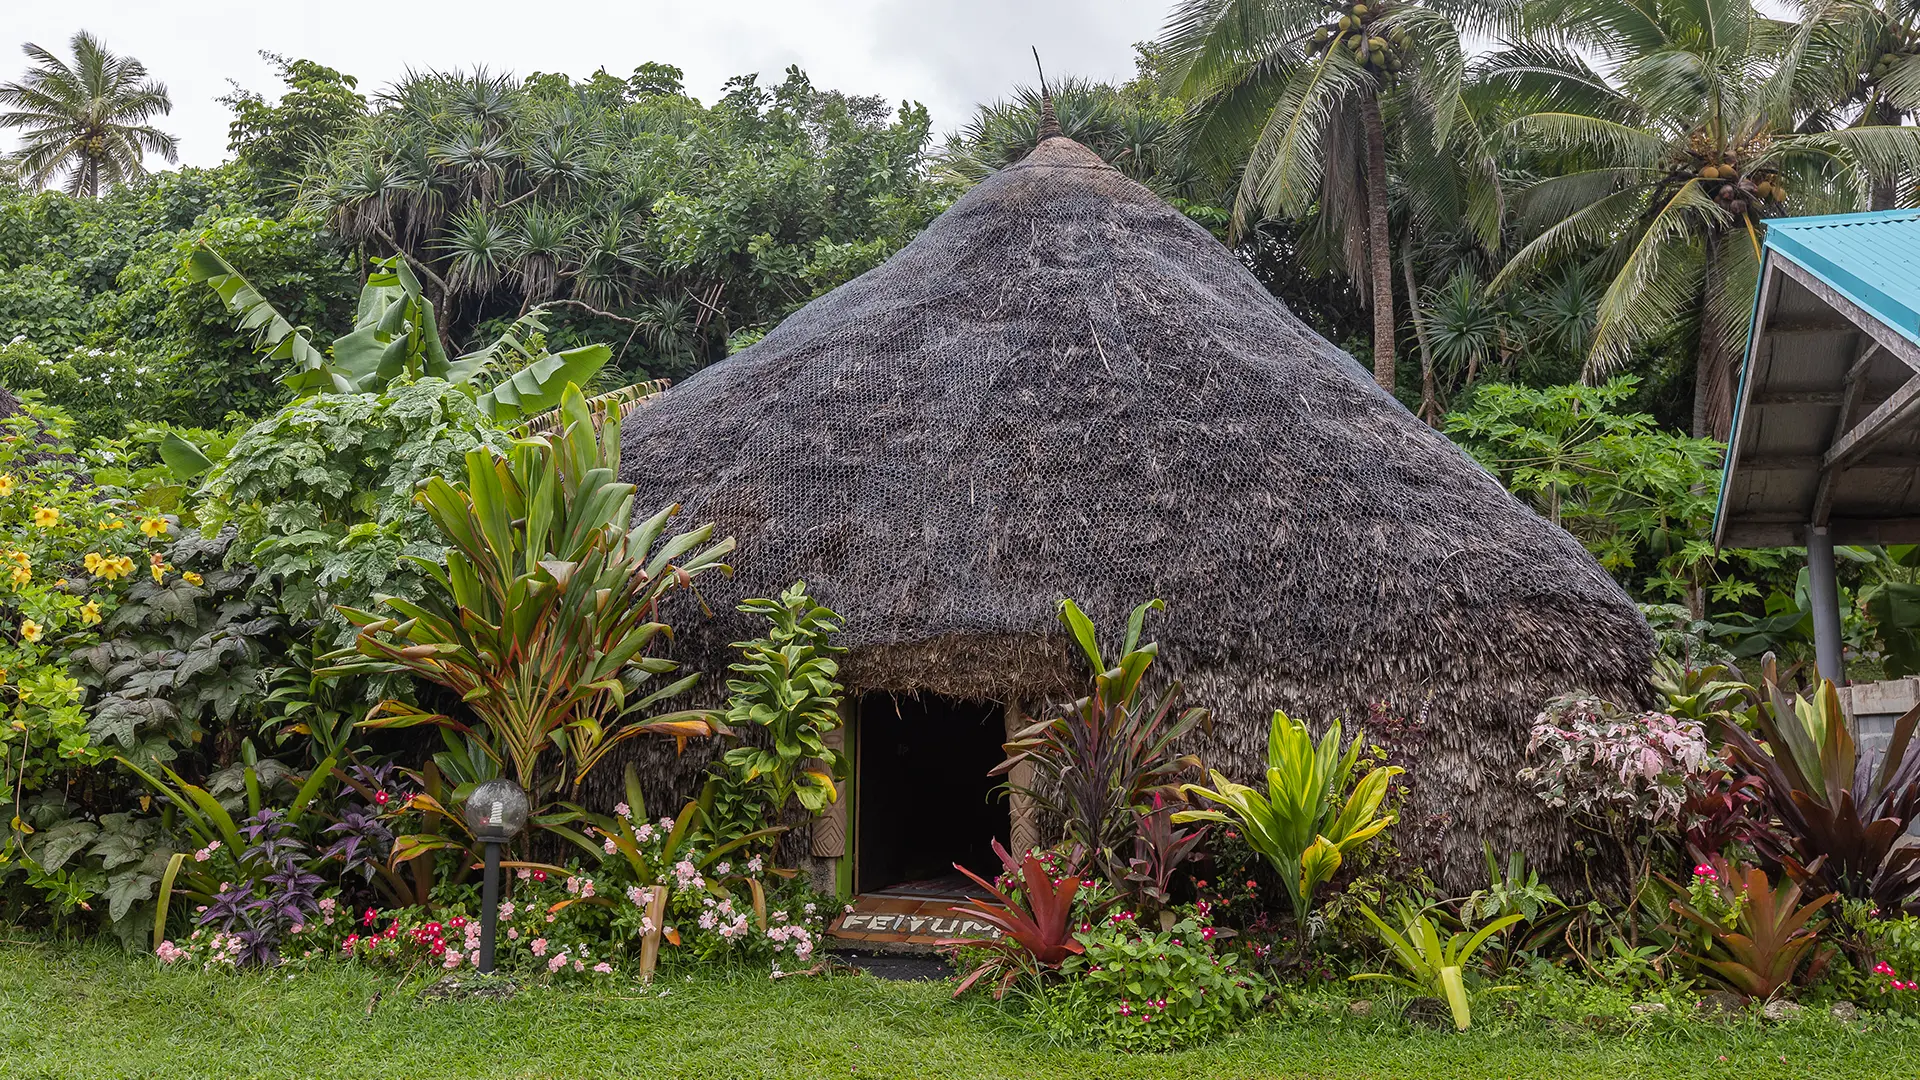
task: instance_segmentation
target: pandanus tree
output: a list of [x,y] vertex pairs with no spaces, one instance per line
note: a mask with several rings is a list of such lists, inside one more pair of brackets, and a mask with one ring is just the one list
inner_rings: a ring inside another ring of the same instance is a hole
[[177,160],[177,140],[149,122],[172,111],[166,85],[148,78],[147,69],[137,59],[113,54],[95,37],[83,31],[71,38],[72,63],[33,43],[23,47],[34,65],[21,80],[0,85],[0,127],[21,128],[25,134],[14,158],[26,182],[38,186],[65,172],[68,193],[96,197],[103,186],[121,185],[144,174],[143,155],[154,152],[170,162]]
[[1697,327],[1694,433],[1725,439],[1731,425],[1733,374],[1743,355],[1765,217],[1794,212],[1850,209],[1865,205],[1872,176],[1903,172],[1920,163],[1920,130],[1870,123],[1831,130],[1803,130],[1804,122],[1833,105],[1818,96],[1818,85],[1790,55],[1791,26],[1764,17],[1746,0],[1646,4],[1625,0],[1542,0],[1527,9],[1524,33],[1485,60],[1482,74],[1529,105],[1505,126],[1519,156],[1532,155],[1538,178],[1513,197],[1520,226],[1529,236],[1490,285],[1499,292],[1544,267],[1596,257],[1610,277],[1595,318],[1583,377],[1594,381],[1618,371],[1641,348],[1679,326]]
[[[1499,25],[1503,5],[1418,4],[1410,0],[1184,0],[1172,14],[1164,40],[1181,96],[1194,103],[1190,135],[1196,152],[1206,158],[1238,162],[1241,181],[1234,209],[1234,229],[1242,233],[1264,217],[1319,217],[1322,229],[1338,240],[1343,264],[1365,286],[1373,314],[1373,366],[1376,382],[1390,391],[1395,385],[1394,265],[1389,210],[1390,132],[1417,132],[1422,145],[1462,161],[1492,181],[1498,172],[1463,97],[1461,30]],[[1498,213],[1486,214],[1483,201],[1479,218],[1497,232]]]

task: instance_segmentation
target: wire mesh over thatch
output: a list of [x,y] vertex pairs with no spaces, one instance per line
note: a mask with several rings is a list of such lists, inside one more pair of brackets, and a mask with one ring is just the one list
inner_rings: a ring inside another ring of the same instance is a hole
[[739,542],[732,581],[705,587],[714,618],[680,612],[680,659],[723,680],[731,642],[759,631],[732,607],[800,579],[846,619],[844,675],[855,690],[927,691],[1040,705],[1075,694],[1086,675],[1055,622],[1059,598],[1072,597],[1114,634],[1135,602],[1160,596],[1169,609],[1149,624],[1167,670],[1218,718],[1204,756],[1241,781],[1261,776],[1268,719],[1277,706],[1310,719],[1363,721],[1376,702],[1428,717],[1409,816],[1440,827],[1423,858],[1445,879],[1477,878],[1483,839],[1551,863],[1564,851],[1562,826],[1516,779],[1530,720],[1549,695],[1576,687],[1633,700],[1642,696],[1653,640],[1635,606],[1574,539],[1519,504],[1467,456],[1376,387],[1356,363],[1293,316],[1211,235],[1076,143],[1058,136],[979,185],[890,261],[804,308],[759,343],[670,389],[626,425],[623,471],[640,489],[641,512],[671,502]]

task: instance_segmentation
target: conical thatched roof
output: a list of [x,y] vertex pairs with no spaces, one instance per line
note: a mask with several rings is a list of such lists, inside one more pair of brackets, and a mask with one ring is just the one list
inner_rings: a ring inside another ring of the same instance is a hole
[[772,595],[797,578],[847,619],[845,676],[855,689],[918,690],[1039,704],[1077,691],[1086,675],[1058,632],[1056,602],[1070,595],[1111,633],[1140,599],[1164,597],[1169,610],[1148,623],[1166,669],[1217,716],[1209,761],[1242,781],[1259,777],[1270,711],[1363,721],[1376,701],[1428,719],[1410,816],[1447,815],[1427,865],[1458,880],[1480,875],[1482,838],[1551,859],[1560,845],[1559,823],[1514,781],[1530,721],[1547,696],[1576,687],[1633,699],[1642,695],[1653,639],[1633,604],[1573,538],[1523,507],[1462,452],[1377,388],[1354,361],[1301,323],[1212,236],[1076,143],[1058,136],[974,189],[889,262],[805,307],[755,346],[675,386],[627,423],[623,467],[644,511],[671,501],[739,541],[734,579],[705,587],[715,618],[680,617],[680,658],[723,679],[729,643],[759,630],[731,609],[741,596]]

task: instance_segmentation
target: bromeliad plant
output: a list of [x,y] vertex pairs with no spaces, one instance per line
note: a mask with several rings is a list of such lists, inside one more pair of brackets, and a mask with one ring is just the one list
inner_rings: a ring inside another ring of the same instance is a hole
[[1912,748],[1920,707],[1897,719],[1891,739],[1877,763],[1857,745],[1833,684],[1825,680],[1811,697],[1789,696],[1779,688],[1770,656],[1762,667],[1767,702],[1753,717],[1765,746],[1739,726],[1725,725],[1722,731],[1736,763],[1761,777],[1764,806],[1780,823],[1780,832],[1758,832],[1752,839],[1760,854],[1817,891],[1833,891],[1848,899],[1868,900],[1889,911],[1920,902],[1920,848],[1898,843],[1920,809],[1920,755]]
[[[1050,875],[1044,862],[1030,851],[1021,862],[1021,887],[1017,897],[956,863],[955,867],[1000,902],[994,905],[973,898],[951,910],[1001,930],[1003,936],[989,940],[967,938],[942,940],[938,944],[949,947],[987,950],[989,955],[962,979],[952,995],[957,998],[988,975],[1000,975],[993,997],[1002,998],[1020,974],[1057,970],[1069,956],[1084,953],[1084,945],[1076,939],[1071,907],[1084,879],[1070,872],[1057,880]],[[1004,864],[1013,865],[1013,858],[997,840],[992,845]]]
[[1525,918],[1522,914],[1507,915],[1487,923],[1474,933],[1458,932],[1443,939],[1438,924],[1431,916],[1403,904],[1400,914],[1404,930],[1396,931],[1367,906],[1359,907],[1395,960],[1406,972],[1405,977],[1379,973],[1365,973],[1352,976],[1353,980],[1386,979],[1448,1001],[1457,1030],[1465,1031],[1471,1026],[1470,1004],[1463,974],[1475,953],[1495,935]]
[[1342,725],[1335,720],[1316,746],[1305,724],[1277,710],[1270,727],[1266,795],[1212,771],[1213,789],[1189,783],[1183,789],[1220,807],[1174,813],[1174,822],[1208,821],[1232,825],[1273,865],[1289,895],[1297,924],[1304,930],[1313,906],[1313,893],[1337,872],[1345,855],[1372,840],[1396,820],[1394,813],[1381,811],[1393,777],[1404,771],[1397,766],[1377,766],[1355,781],[1364,735],[1357,732],[1342,755]]
[[[701,709],[648,716],[649,709],[693,685],[697,675],[672,678],[678,665],[647,651],[671,629],[657,618],[662,597],[710,571],[730,572],[720,560],[734,547],[731,538],[713,543],[711,525],[662,539],[673,505],[629,528],[635,487],[618,481],[619,421],[611,414],[598,429],[577,388],[569,388],[562,405],[569,420],[558,436],[521,439],[505,457],[481,447],[467,454],[465,483],[455,485],[435,476],[416,496],[449,545],[445,565],[415,559],[433,581],[420,603],[388,597],[389,616],[348,609],[344,614],[360,628],[353,647],[330,655],[330,659],[362,658],[317,672],[326,678],[359,673],[405,673],[450,689],[473,717],[472,722],[388,699],[373,709],[362,724],[377,728],[432,724],[473,738],[473,743],[534,798],[536,826],[552,826],[580,818],[579,808],[552,804],[571,794],[612,749],[633,738],[662,734],[684,742],[720,731],[718,716]],[[445,805],[418,799],[424,810],[459,820]],[[448,836],[419,840],[437,846],[461,846]]]
[[[1704,973],[1739,993],[1765,1000],[1782,991],[1804,968],[1810,970],[1826,962],[1818,940],[1825,920],[1814,917],[1839,897],[1831,892],[1802,905],[1802,885],[1796,881],[1771,884],[1762,868],[1735,867],[1719,857],[1697,868],[1690,887],[1668,883],[1689,898],[1670,900],[1670,908],[1697,931],[1696,954],[1682,954],[1699,965]],[[1818,876],[1818,859],[1806,869],[1810,876]]]
[[1197,756],[1176,754],[1175,744],[1211,718],[1206,708],[1190,707],[1175,712],[1182,685],[1174,680],[1153,702],[1141,701],[1141,681],[1158,652],[1158,643],[1140,643],[1146,613],[1166,606],[1158,599],[1139,605],[1131,614],[1119,656],[1110,664],[1100,647],[1091,621],[1071,599],[1061,601],[1059,616],[1095,671],[1093,693],[1076,701],[1054,717],[1021,730],[1003,747],[1009,756],[990,775],[1008,774],[1024,762],[1033,765],[1034,783],[1016,788],[1062,820],[1067,840],[1093,853],[1110,880],[1122,880],[1128,871],[1127,856],[1135,828],[1136,808],[1150,808],[1156,796],[1182,798],[1176,778],[1201,764]]

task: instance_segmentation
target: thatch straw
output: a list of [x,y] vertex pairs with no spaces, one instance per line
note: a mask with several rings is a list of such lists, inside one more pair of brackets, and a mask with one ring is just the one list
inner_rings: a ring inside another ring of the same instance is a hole
[[702,583],[716,617],[678,610],[678,656],[719,683],[733,642],[760,630],[732,610],[740,597],[773,595],[796,578],[846,618],[844,675],[856,690],[921,691],[1035,704],[1074,693],[1085,674],[1057,630],[1056,603],[1069,595],[1110,629],[1143,597],[1164,597],[1170,609],[1150,625],[1166,669],[1219,719],[1205,754],[1236,779],[1259,777],[1270,711],[1362,720],[1376,701],[1430,715],[1412,808],[1438,835],[1423,857],[1442,880],[1464,884],[1480,877],[1482,839],[1550,864],[1564,855],[1563,825],[1515,780],[1530,720],[1548,696],[1576,687],[1631,700],[1643,697],[1653,638],[1634,605],[1576,541],[1517,502],[1467,456],[1376,387],[1356,362],[1301,323],[1207,232],[1067,138],[1055,138],[974,189],[889,262],[807,306],[754,346],[685,380],[627,422],[623,473],[640,487],[639,510],[680,501],[687,524],[710,521],[740,542],[732,581]]

